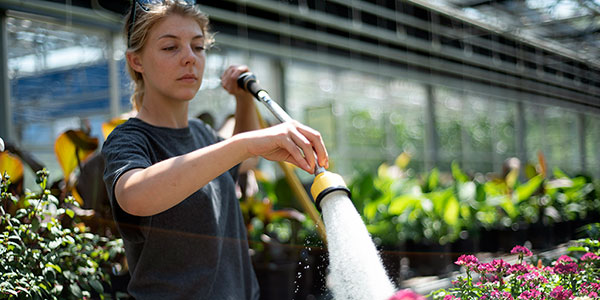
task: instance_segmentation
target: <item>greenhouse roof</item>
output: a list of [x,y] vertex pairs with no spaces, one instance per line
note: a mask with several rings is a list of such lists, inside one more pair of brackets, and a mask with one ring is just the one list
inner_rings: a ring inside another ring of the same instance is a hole
[[498,28],[504,32],[543,44],[547,47],[557,50],[567,54],[573,55],[597,65],[600,60],[600,0],[466,0],[437,0],[432,2],[440,6],[460,11],[466,16],[485,24]]

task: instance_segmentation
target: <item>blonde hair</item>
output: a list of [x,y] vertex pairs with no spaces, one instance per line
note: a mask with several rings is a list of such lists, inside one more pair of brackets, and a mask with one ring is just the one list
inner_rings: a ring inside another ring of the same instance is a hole
[[[125,17],[124,28],[124,34],[128,44],[127,52],[140,53],[148,39],[149,33],[153,26],[165,18],[172,15],[178,15],[192,18],[199,24],[204,36],[204,45],[207,50],[213,44],[214,40],[213,36],[209,30],[209,20],[207,15],[203,13],[193,5],[183,4],[176,0],[164,0],[162,4],[156,5],[146,5],[147,11],[139,7],[139,4],[134,2],[133,7]],[[144,81],[141,73],[135,71],[127,62],[127,70],[133,82],[133,92],[130,100],[133,107],[137,112],[141,107],[143,102],[144,92]],[[130,26],[132,10],[135,9],[135,17],[133,27]]]

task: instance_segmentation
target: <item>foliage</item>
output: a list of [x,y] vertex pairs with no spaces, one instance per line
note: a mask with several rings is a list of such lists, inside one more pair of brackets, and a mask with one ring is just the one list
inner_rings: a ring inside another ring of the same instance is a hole
[[[545,177],[546,169],[530,172],[528,179],[522,183],[519,179],[519,169],[511,169],[502,176],[468,176],[455,161],[451,166],[451,174],[444,174],[436,168],[422,175],[414,175],[411,169],[406,169],[406,154],[401,154],[393,166],[383,163],[378,169],[376,174],[363,173],[349,184],[353,200],[375,241],[385,245],[396,245],[400,242],[409,240],[419,242],[426,241],[442,245],[456,240],[462,236],[476,235],[482,230],[525,227],[529,224],[540,223],[545,225],[564,221],[585,219],[600,212],[600,198],[591,178],[584,176],[571,177],[558,169],[554,170],[553,178]],[[541,165],[545,165],[541,156]]]
[[258,242],[251,244],[254,250],[263,251],[263,245],[259,242],[275,241],[279,243],[296,244],[311,246],[319,243],[319,239],[316,233],[314,222],[303,213],[300,212],[301,208],[295,198],[285,178],[280,178],[274,181],[268,179],[259,171],[255,171],[258,188],[255,193],[245,195],[241,199],[240,205],[248,230],[249,239],[254,242]]
[[526,262],[524,258],[534,256],[530,250],[521,246],[517,246],[510,252],[518,256],[517,262],[512,265],[501,259],[495,259],[487,263],[481,263],[474,255],[461,255],[455,263],[465,270],[467,276],[459,276],[457,280],[453,281],[453,287],[446,290],[439,290],[432,293],[433,299],[460,299],[464,300],[477,299],[574,299],[598,299],[600,291],[600,240],[587,238],[575,241],[576,246],[569,248],[571,255],[563,255],[547,266],[542,265],[542,260]]
[[[10,181],[6,173],[2,175],[0,203],[0,228],[2,232],[0,238],[0,298],[31,299],[81,299],[96,295],[103,299],[104,284],[109,280],[107,271],[110,267],[110,262],[123,253],[122,240],[112,240],[87,232],[85,226],[77,224],[74,210],[78,210],[78,203],[68,196],[64,201],[60,201],[47,190],[48,171],[44,170],[37,172],[37,182],[42,190],[38,193],[28,192],[20,199],[8,191]],[[7,213],[3,208],[8,202],[19,207],[14,214]]]

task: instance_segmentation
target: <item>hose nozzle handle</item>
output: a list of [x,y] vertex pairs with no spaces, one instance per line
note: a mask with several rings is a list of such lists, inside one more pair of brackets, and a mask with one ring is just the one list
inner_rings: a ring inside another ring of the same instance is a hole
[[250,92],[254,97],[259,98],[258,94],[261,90],[264,91],[264,90],[259,84],[258,80],[255,75],[251,72],[248,72],[241,74],[238,78],[237,82],[239,87]]
[[[245,72],[238,76],[237,82],[239,87],[251,93],[255,98],[263,103],[279,121],[283,122],[292,121],[293,119],[274,101],[270,97],[266,90],[259,85],[258,80],[255,75],[251,72]],[[321,173],[325,171],[325,168],[321,167],[317,163],[314,171],[316,175]]]

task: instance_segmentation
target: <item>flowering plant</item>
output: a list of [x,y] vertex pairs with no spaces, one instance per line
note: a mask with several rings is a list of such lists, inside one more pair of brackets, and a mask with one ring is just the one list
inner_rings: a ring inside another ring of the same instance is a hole
[[453,287],[446,290],[440,290],[432,293],[433,299],[451,300],[455,299],[468,300],[466,299],[538,300],[595,299],[600,297],[600,255],[599,247],[600,241],[587,239],[576,241],[588,245],[581,247],[577,247],[577,251],[570,256],[562,255],[548,266],[544,266],[541,260],[534,264],[526,263],[526,258],[533,255],[530,250],[522,246],[515,246],[510,253],[518,255],[517,263],[511,264],[501,259],[495,259],[487,263],[482,263],[474,255],[461,255],[455,263],[465,269],[466,276],[459,276],[457,280],[453,281]]

